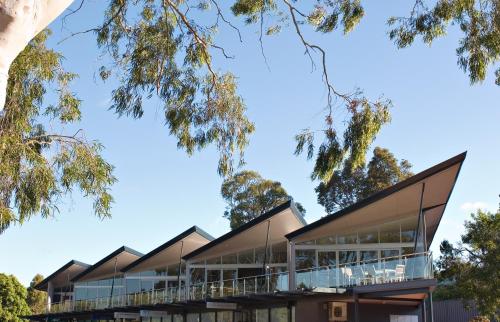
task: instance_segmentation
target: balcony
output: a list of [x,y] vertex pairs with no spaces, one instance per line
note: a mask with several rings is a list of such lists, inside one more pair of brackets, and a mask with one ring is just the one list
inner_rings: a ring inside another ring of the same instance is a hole
[[[271,294],[289,291],[289,272],[270,274],[227,280],[210,283],[203,283],[192,285],[189,289],[183,288],[170,288],[111,297],[53,303],[49,313],[56,313],[76,311],[88,311],[111,308],[174,303],[190,301],[202,301],[210,299],[227,298],[260,294]],[[408,255],[389,257],[373,260],[349,263],[333,266],[316,267],[295,272],[295,292],[305,291],[323,293],[341,293],[355,286],[394,283],[423,279],[433,279],[433,267],[432,254],[427,252]]]

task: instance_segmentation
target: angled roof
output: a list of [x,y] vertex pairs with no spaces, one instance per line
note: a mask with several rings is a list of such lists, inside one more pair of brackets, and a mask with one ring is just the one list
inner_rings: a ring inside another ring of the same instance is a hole
[[366,224],[368,220],[374,220],[378,217],[382,218],[392,211],[404,212],[408,213],[418,211],[421,197],[423,210],[425,214],[427,225],[427,244],[430,245],[454,186],[464,160],[466,156],[466,151],[381,191],[335,213],[324,217],[285,236],[290,240],[301,241],[314,237],[314,234],[319,235],[327,233],[328,229],[344,229],[349,226],[361,226]]
[[35,289],[45,291],[47,290],[48,282],[51,280],[55,287],[59,287],[63,286],[68,285],[72,278],[86,269],[91,265],[75,260],[71,260],[39,283],[34,286]]
[[[203,246],[197,249],[182,258],[186,260],[204,256],[205,255],[209,256],[216,252],[223,252],[222,248],[226,248],[228,253],[231,249],[239,247],[235,241],[243,238],[243,234],[251,233],[248,237],[252,240],[246,242],[242,240],[241,242],[255,246],[259,246],[259,240],[254,236],[261,236],[266,237],[266,233],[258,234],[252,231],[259,225],[269,220],[277,220],[279,215],[283,215],[283,221],[278,224],[273,226],[270,231],[270,240],[274,239],[284,239],[285,234],[307,224],[292,200],[289,200],[278,206],[250,221]],[[225,242],[232,240],[230,245]],[[261,242],[264,243],[264,238]]]
[[93,265],[89,267],[85,270],[76,276],[72,280],[73,282],[82,281],[94,280],[98,279],[102,279],[110,277],[115,273],[115,268],[114,259],[116,259],[116,271],[118,272],[124,267],[128,265],[132,262],[136,260],[143,255],[143,254],[126,246],[122,246]]
[[130,264],[122,269],[122,272],[136,272],[143,271],[147,269],[154,269],[161,266],[164,267],[173,263],[178,263],[181,256],[189,253],[215,239],[197,226],[193,226],[187,230],[158,247]]

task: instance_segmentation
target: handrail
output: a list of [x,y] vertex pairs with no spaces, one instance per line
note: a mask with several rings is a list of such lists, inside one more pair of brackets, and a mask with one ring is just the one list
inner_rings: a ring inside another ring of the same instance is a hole
[[[52,313],[58,312],[81,311],[100,309],[115,307],[133,306],[191,300],[198,300],[259,293],[273,293],[277,291],[289,291],[289,271],[264,274],[210,282],[197,283],[189,286],[172,287],[104,297],[89,299],[65,301],[52,304],[50,311]],[[396,282],[418,278],[431,278],[433,273],[432,252],[421,252],[412,254],[397,256],[393,256],[356,262],[343,263],[338,265],[330,265],[313,267],[294,271],[297,279],[295,287],[299,289],[305,286],[312,289],[326,287],[348,287],[368,283],[385,283]],[[384,265],[382,273],[375,272],[375,277],[368,274],[361,276],[346,275],[341,269],[358,267],[362,269],[371,263],[381,263],[385,264],[397,261],[405,262],[402,269],[403,273],[398,273],[393,269],[387,269]],[[425,264],[415,266],[410,260],[420,258],[425,259]],[[307,281],[302,277],[306,277]]]

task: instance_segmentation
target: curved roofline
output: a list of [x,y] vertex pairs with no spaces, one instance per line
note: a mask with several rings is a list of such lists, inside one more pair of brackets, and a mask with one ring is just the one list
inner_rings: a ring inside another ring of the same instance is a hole
[[71,281],[74,282],[93,271],[103,264],[119,254],[123,252],[127,252],[134,255],[141,257],[143,256],[143,254],[133,249],[126,246],[122,246],[94,264],[79,274],[74,277]]
[[53,273],[51,274],[36,285],[35,284],[34,289],[41,290],[41,286],[47,283],[53,278],[60,273],[67,269],[73,265],[77,265],[86,268],[88,268],[92,265],[90,265],[76,260],[72,260],[65,264]]
[[[449,168],[457,164],[461,164],[453,182],[452,191],[455,184],[462,165],[468,151],[464,152],[425,170],[411,177],[385,189],[379,192],[373,194],[347,207],[332,214],[326,216],[308,225],[298,229],[286,235],[286,239],[290,240],[330,222],[357,210],[367,206],[392,194],[424,179]],[[446,204],[448,201],[451,194],[450,191]]]
[[260,223],[285,210],[286,209],[290,208],[299,221],[305,225],[307,224],[304,219],[302,214],[300,212],[296,207],[293,199],[290,199],[280,205],[244,224],[236,229],[232,230],[218,238],[205,245],[182,257],[185,260],[187,260],[202,253],[207,250],[247,230]]
[[197,226],[195,225],[163,244],[141,257],[127,266],[122,269],[121,272],[125,272],[135,267],[148,259],[152,257],[183,239],[193,233],[197,233],[209,241],[213,241],[215,238]]

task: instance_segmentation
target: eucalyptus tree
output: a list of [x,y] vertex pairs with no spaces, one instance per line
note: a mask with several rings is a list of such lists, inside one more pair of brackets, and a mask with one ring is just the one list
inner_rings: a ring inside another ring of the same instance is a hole
[[[226,210],[223,216],[229,220],[231,229],[235,229],[242,225],[287,201],[293,199],[282,186],[280,182],[275,181],[263,178],[258,172],[246,170],[237,173],[225,179],[221,187],[221,195],[227,203]],[[305,210],[300,203],[295,203],[299,211],[305,215]]]
[[[384,98],[372,99],[356,88],[343,93],[333,81],[328,66],[329,57],[321,45],[309,39],[309,31],[324,34],[338,32],[348,35],[360,22],[366,13],[360,0],[320,0],[311,2],[288,0],[234,0],[224,3],[219,0],[107,0],[102,24],[69,35],[95,34],[98,45],[111,63],[100,68],[99,73],[103,80],[113,77],[119,81],[112,93],[111,109],[118,114],[139,118],[146,112],[149,98],[156,97],[162,101],[165,125],[176,139],[178,147],[191,154],[212,144],[219,151],[218,174],[228,176],[244,161],[243,152],[255,127],[246,115],[246,107],[237,87],[236,75],[214,63],[216,55],[228,59],[233,58],[216,34],[222,29],[232,30],[238,40],[242,40],[234,19],[242,19],[246,24],[244,28],[256,28],[263,53],[263,38],[287,31],[296,36],[298,47],[320,72],[327,92],[326,106],[318,107],[324,110],[324,126],[318,131],[308,128],[297,132],[295,154],[305,153],[309,159],[316,159],[311,178],[326,184],[347,158],[354,170],[365,165],[365,154],[383,125],[390,121],[391,101]],[[500,16],[498,0],[439,0],[427,6],[424,0],[415,0],[406,17],[388,17],[389,35],[398,48],[410,46],[419,36],[427,44],[444,35],[449,25],[457,25],[462,34],[457,51],[459,66],[466,71],[472,84],[485,80],[487,69],[498,63],[500,48],[498,21]],[[54,164],[49,162],[46,154],[39,154],[39,164],[28,163],[34,172],[53,175],[30,181],[29,190],[20,183],[30,177],[21,175],[23,171],[0,172],[1,188],[0,222],[22,221],[37,212],[47,215],[56,207],[56,200],[76,184],[87,195],[95,197],[96,214],[108,215],[112,199],[106,190],[113,181],[111,166],[100,157],[100,146],[72,138],[62,143],[62,131],[49,136],[66,147],[71,146],[68,155],[55,165],[63,168],[68,159],[78,158],[77,170],[65,172],[66,178],[44,169],[54,169]],[[0,56],[10,57],[0,68],[5,76],[9,63],[22,48],[12,41],[21,33],[25,43],[72,1],[68,0],[0,0]],[[5,79],[0,89],[8,87],[4,116],[13,113],[9,87]],[[14,84],[19,65],[14,61],[9,72],[9,83]],[[89,3],[78,0],[75,7],[68,15],[77,16],[78,9]],[[9,160],[11,151],[4,149],[0,158]],[[69,105],[69,110],[79,110],[71,99]],[[75,121],[75,116],[71,113],[70,120],[63,117],[62,122]],[[496,69],[496,82],[500,83],[500,70]],[[23,113],[30,116],[33,111],[28,107]],[[25,155],[16,161],[24,166]],[[42,10],[57,5],[57,10]],[[43,94],[38,93],[36,100],[41,101]],[[31,133],[27,126],[22,134]],[[43,24],[35,23],[42,16]]]

